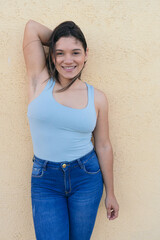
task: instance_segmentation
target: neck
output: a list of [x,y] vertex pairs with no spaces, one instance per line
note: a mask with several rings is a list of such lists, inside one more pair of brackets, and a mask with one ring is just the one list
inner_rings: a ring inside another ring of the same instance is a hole
[[[60,83],[59,83],[62,88],[67,86],[72,80],[70,79],[66,79],[59,76],[59,79]],[[72,85],[71,88],[73,87],[74,89],[75,85],[76,87],[79,82],[79,79],[77,78]]]

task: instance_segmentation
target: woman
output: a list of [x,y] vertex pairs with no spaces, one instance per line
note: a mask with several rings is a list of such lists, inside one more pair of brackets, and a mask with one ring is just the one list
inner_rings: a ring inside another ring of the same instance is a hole
[[[80,28],[73,21],[67,21],[60,24],[53,31],[39,23],[31,20],[27,22],[24,33],[23,46],[23,50],[29,82],[29,102],[27,115],[29,120],[34,152],[31,185],[32,210],[36,237],[39,240],[89,240],[93,230],[99,204],[102,196],[104,183],[106,192],[105,203],[108,219],[112,220],[118,217],[119,206],[115,197],[113,183],[113,155],[112,148],[109,137],[108,122],[108,103],[105,94],[88,83],[81,81],[81,74],[86,62],[88,58],[88,50],[85,38]],[[47,58],[43,46],[49,47]],[[94,148],[91,141],[92,133],[94,138]]]

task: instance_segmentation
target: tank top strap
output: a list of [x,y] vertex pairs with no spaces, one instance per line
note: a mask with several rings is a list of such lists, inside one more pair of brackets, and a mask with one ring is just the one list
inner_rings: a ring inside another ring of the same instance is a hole
[[90,107],[93,107],[94,105],[94,87],[91,85],[87,83],[88,87],[88,96],[89,100],[88,98],[89,103],[88,103]]
[[55,80],[52,78],[50,78],[47,83],[46,87],[47,91],[53,92],[52,91],[55,84]]

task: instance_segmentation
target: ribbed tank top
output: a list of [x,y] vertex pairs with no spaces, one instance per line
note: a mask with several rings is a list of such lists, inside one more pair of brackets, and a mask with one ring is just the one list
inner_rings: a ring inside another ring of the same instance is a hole
[[87,86],[88,92],[88,103],[86,107],[82,109],[78,109],[65,106],[57,102],[53,96],[53,89],[55,85],[55,81],[52,77],[47,83],[45,87],[38,97],[32,100],[28,105],[27,116],[29,120],[30,130],[32,139],[34,155],[39,158],[55,162],[70,161],[74,160],[83,156],[93,149],[93,145],[91,139],[93,131],[96,125],[96,113],[94,103],[94,87],[91,85],[85,82]]

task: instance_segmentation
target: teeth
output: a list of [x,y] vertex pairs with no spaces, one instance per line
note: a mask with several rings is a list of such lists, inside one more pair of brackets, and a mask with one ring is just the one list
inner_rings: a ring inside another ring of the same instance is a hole
[[66,69],[71,69],[75,67],[73,67],[63,67]]

